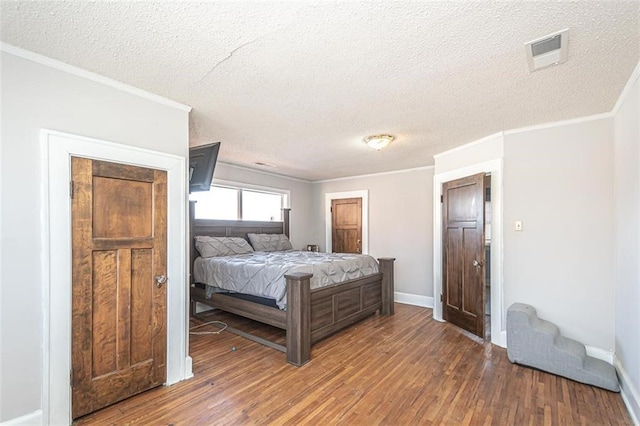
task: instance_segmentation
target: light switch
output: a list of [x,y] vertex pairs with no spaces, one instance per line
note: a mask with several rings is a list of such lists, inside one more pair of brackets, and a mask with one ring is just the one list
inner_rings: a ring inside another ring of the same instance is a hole
[[520,220],[516,221],[515,222],[515,231],[522,231],[523,229],[523,225],[522,221],[518,221]]

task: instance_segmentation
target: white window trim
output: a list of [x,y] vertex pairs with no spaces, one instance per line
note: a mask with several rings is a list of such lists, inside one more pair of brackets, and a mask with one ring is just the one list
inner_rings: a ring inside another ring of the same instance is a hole
[[215,186],[226,187],[234,189],[243,189],[256,191],[268,193],[279,194],[283,195],[283,202],[282,208],[290,208],[290,195],[291,191],[286,189],[264,186],[220,179],[214,178],[214,181],[211,186]]
[[233,181],[230,181],[216,178],[212,185],[213,186],[225,186],[240,189],[244,189],[253,190],[271,193],[275,193],[284,195],[283,208],[289,208],[290,204],[290,190],[280,188],[264,186]]

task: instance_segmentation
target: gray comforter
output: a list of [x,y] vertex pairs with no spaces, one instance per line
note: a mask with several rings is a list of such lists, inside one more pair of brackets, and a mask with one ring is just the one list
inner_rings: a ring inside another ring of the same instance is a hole
[[240,255],[205,258],[198,257],[194,265],[193,274],[196,282],[207,284],[207,296],[222,290],[247,294],[274,299],[281,309],[286,309],[286,287],[284,275],[294,272],[302,272],[314,274],[311,280],[311,289],[317,288],[351,279],[357,278],[379,272],[378,263],[374,258],[368,255],[333,253],[322,253],[302,251],[286,251],[282,252],[256,252]]

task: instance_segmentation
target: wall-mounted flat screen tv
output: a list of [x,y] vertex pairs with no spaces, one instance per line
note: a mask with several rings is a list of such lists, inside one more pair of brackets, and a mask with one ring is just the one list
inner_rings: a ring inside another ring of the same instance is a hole
[[220,147],[220,142],[216,142],[210,144],[197,146],[189,149],[189,192],[209,191],[210,189],[216,163]]

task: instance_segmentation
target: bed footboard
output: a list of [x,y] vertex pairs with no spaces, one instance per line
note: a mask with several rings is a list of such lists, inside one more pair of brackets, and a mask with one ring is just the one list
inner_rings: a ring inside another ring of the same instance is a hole
[[296,366],[301,366],[310,360],[311,344],[378,311],[383,315],[394,315],[394,258],[379,258],[380,273],[313,290],[309,290],[312,274],[296,273],[285,275],[287,286],[287,310],[286,357],[288,362]]
[[296,366],[301,366],[310,360],[311,336],[311,301],[310,280],[313,274],[303,273],[294,273],[285,275],[287,290],[287,312],[286,347],[286,358],[287,362]]
[[395,258],[379,258],[380,271],[383,275],[382,284],[382,315],[394,315],[394,264]]

